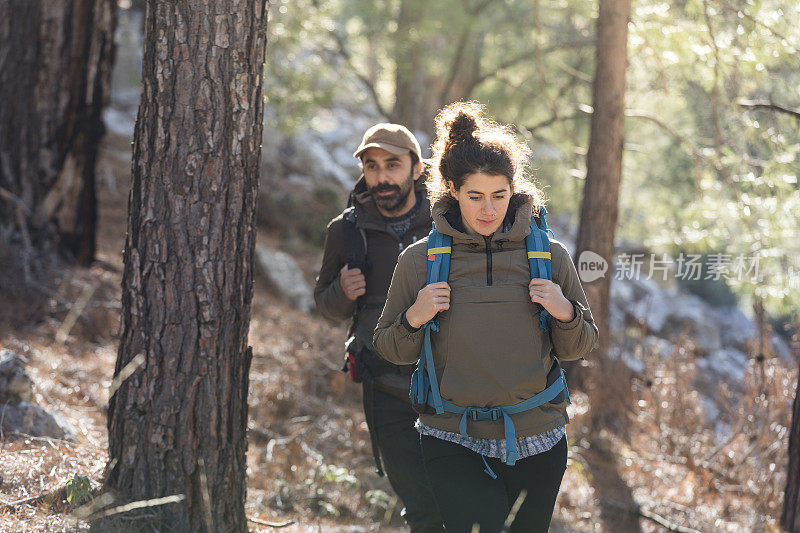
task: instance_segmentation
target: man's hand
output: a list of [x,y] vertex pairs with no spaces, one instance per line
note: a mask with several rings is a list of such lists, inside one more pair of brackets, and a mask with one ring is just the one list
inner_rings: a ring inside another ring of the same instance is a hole
[[349,269],[346,264],[340,271],[340,283],[346,297],[351,300],[355,301],[360,296],[366,293],[366,285],[365,278],[360,269],[357,268]]
[[560,286],[550,280],[538,278],[533,278],[529,284],[529,289],[530,297],[532,302],[541,304],[553,317],[563,322],[570,322],[575,316],[575,312],[572,304],[568,299],[564,297]]
[[417,299],[414,303],[406,312],[406,319],[411,326],[415,328],[419,328],[430,320],[440,311],[446,310],[450,308],[450,288],[447,282],[442,281],[426,285],[418,293]]

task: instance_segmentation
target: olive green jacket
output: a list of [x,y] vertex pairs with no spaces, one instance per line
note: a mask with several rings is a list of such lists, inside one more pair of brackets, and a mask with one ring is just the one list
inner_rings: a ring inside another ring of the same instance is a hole
[[[539,306],[532,303],[529,294],[530,271],[524,239],[530,232],[531,198],[515,194],[511,200],[505,231],[499,230],[489,238],[464,230],[457,205],[450,201],[438,201],[432,208],[434,222],[441,233],[452,236],[449,282],[451,289],[450,309],[439,314],[440,332],[432,334],[433,359],[442,397],[460,406],[487,407],[514,405],[546,389],[547,376],[556,355],[561,361],[575,360],[584,356],[597,344],[598,334],[574,265],[565,245],[551,238],[552,279],[573,304],[575,315],[568,323],[551,318],[550,334],[539,328]],[[374,333],[374,344],[381,356],[396,364],[414,363],[419,357],[425,329],[413,330],[404,319],[405,312],[415,301],[419,291],[426,283],[428,238],[405,249],[400,256],[391,282],[387,301]],[[550,403],[512,416],[517,437],[532,436],[569,422],[565,401],[558,404]],[[504,438],[504,423],[500,420],[468,421],[468,435],[479,438]],[[431,427],[457,432],[461,415],[446,413],[440,415],[420,415],[421,422]]]

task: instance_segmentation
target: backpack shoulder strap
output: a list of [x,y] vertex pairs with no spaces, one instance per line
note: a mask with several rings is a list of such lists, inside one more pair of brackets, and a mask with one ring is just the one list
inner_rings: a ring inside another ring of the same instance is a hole
[[349,206],[344,211],[342,217],[345,224],[345,260],[350,268],[357,267],[363,271],[366,263],[367,247],[367,243],[366,232],[362,229],[357,227],[357,219],[354,206]]
[[553,232],[548,227],[546,219],[547,211],[544,205],[538,207],[538,215],[534,215],[532,218],[536,220],[538,227],[554,238],[556,237]]
[[[530,233],[525,240],[528,260],[532,279],[537,278],[552,280],[551,261],[552,257],[551,255],[546,223],[544,217],[545,212],[542,206],[539,217],[532,216],[530,223]],[[547,331],[550,325],[550,315],[542,306],[540,314],[539,325],[540,329]],[[537,222],[537,217],[541,226]]]
[[[435,317],[424,325],[424,333],[423,344],[417,366],[412,377],[411,396],[412,403],[420,405],[426,404],[432,408],[437,415],[444,412],[441,395],[439,390],[432,353],[431,333],[439,331],[438,319]],[[439,233],[434,223],[428,237],[427,264],[427,273],[426,284],[434,283],[448,280],[451,249],[453,237]]]
[[437,230],[434,223],[429,234],[427,255],[428,259],[427,277],[426,284],[429,284],[441,281],[447,281],[449,276],[449,268],[452,240],[452,236],[442,234]]

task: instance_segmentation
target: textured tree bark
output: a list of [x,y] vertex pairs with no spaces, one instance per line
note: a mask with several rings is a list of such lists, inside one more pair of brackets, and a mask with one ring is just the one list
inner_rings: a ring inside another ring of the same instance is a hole
[[[437,43],[420,37],[419,32],[424,24],[428,3],[424,0],[403,0],[400,4],[396,20],[398,29],[394,32],[395,51],[395,100],[389,118],[396,123],[405,125],[413,132],[421,132],[431,141],[434,136],[433,119],[440,108],[447,102],[443,102],[440,88],[441,80],[431,73],[425,58],[430,55],[432,47]],[[444,42],[438,43],[446,48],[448,36],[438,36]],[[425,152],[425,139],[420,139]],[[458,88],[453,86],[453,93]]]
[[432,117],[423,106],[423,96],[428,89],[425,70],[422,61],[424,54],[421,49],[422,45],[418,37],[413,37],[413,28],[423,20],[425,3],[420,0],[403,0],[400,4],[397,19],[397,29],[395,33],[396,59],[395,84],[395,101],[392,111],[392,121],[404,125],[413,131],[431,131]]
[[[118,378],[135,369],[109,400],[108,419],[110,458],[106,488],[122,502],[182,495],[184,500],[146,509],[151,518],[137,517],[136,528],[182,531],[248,531],[244,508],[248,373],[252,354],[247,344],[253,287],[254,217],[259,178],[263,109],[262,102],[268,4],[265,0],[149,0],[145,25],[142,96],[135,131],[127,238],[124,255],[122,331],[115,374]],[[105,531],[114,526],[108,520],[95,522],[95,528]]]
[[793,405],[793,413],[789,444],[787,481],[785,486],[784,505],[781,520],[781,526],[786,530],[792,533],[800,533],[800,378],[798,384]]
[[[52,263],[54,251],[81,265],[89,265],[94,258],[96,217],[95,168],[98,148],[104,132],[102,112],[108,101],[114,50],[113,38],[116,21],[116,0],[0,0],[0,247],[11,249],[29,248],[29,263]],[[23,268],[26,278],[34,275],[28,271],[37,264],[15,264],[12,269]]]
[[[618,214],[618,200],[621,178],[624,131],[624,111],[625,77],[627,65],[627,26],[630,10],[630,0],[600,0],[596,42],[596,68],[593,87],[594,110],[591,119],[591,129],[587,160],[587,175],[581,209],[580,223],[576,246],[576,265],[582,252],[589,250],[602,256],[608,263],[609,269],[604,278],[582,283],[596,323],[600,329],[599,347],[595,352],[598,358],[606,357],[609,336],[608,329],[610,279],[613,274],[613,247]],[[577,384],[581,385],[582,380],[579,372],[571,372],[570,378],[577,377]]]

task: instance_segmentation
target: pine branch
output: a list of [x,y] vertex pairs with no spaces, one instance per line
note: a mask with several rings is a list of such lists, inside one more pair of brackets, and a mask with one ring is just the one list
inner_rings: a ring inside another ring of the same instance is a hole
[[759,102],[747,100],[740,100],[736,103],[741,107],[756,109],[766,109],[790,115],[796,119],[800,120],[800,110],[793,109],[785,106],[768,102]]

